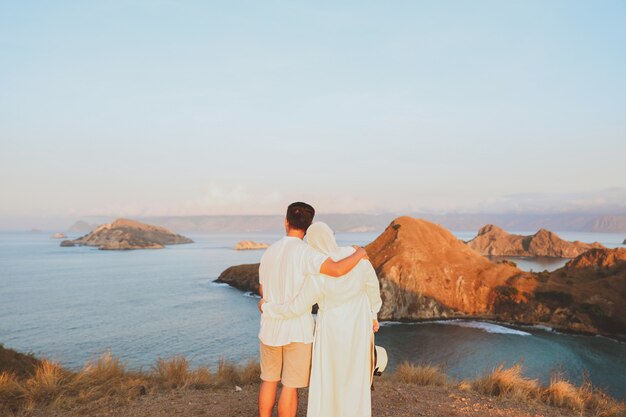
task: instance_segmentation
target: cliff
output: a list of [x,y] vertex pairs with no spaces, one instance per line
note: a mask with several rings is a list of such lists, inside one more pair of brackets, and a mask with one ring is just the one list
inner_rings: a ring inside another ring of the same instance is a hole
[[65,241],[61,242],[61,246],[72,246],[76,245],[95,246],[102,250],[161,249],[166,245],[175,244],[194,243],[191,239],[185,237],[174,233],[162,227],[150,225],[127,219],[118,219],[112,223],[99,226],[94,230],[88,234],[80,238],[70,241]]
[[469,246],[482,255],[501,256],[538,256],[568,258],[573,258],[592,248],[605,248],[597,242],[590,244],[577,241],[571,242],[562,239],[556,234],[545,229],[541,229],[533,235],[526,236],[511,234],[496,226],[489,224],[480,229],[476,237],[467,243]]

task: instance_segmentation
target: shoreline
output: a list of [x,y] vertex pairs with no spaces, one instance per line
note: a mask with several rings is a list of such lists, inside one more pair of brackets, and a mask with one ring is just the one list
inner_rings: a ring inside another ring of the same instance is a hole
[[623,339],[618,336],[609,334],[578,331],[565,328],[554,327],[544,323],[535,323],[513,322],[501,321],[491,318],[487,318],[483,316],[459,316],[457,317],[447,317],[427,319],[405,320],[386,320],[380,321],[381,326],[398,325],[423,324],[437,324],[437,322],[452,321],[473,321],[509,327],[518,330],[529,328],[557,334],[591,337],[602,337],[617,343],[626,344],[626,335]]

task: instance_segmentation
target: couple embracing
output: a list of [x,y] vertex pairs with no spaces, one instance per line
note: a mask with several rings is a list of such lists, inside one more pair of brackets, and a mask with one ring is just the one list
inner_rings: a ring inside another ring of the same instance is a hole
[[[333,232],[324,222],[313,223],[315,209],[306,203],[296,202],[288,207],[285,223],[286,236],[269,247],[263,255],[259,270],[261,300],[258,304],[262,314],[259,336],[260,341],[261,385],[259,396],[259,417],[271,417],[279,381],[283,384],[278,404],[278,417],[295,417],[297,412],[298,398],[297,389],[309,386],[307,417],[371,417],[371,380],[374,357],[374,334],[378,329],[377,313],[382,305],[377,277],[364,249],[360,247],[338,247]],[[311,308],[316,302],[319,308],[315,328],[311,312]]]

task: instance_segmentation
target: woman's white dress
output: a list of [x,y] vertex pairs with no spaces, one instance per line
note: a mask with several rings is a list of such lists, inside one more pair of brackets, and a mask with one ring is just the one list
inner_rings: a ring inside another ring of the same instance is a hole
[[[334,278],[323,275],[313,275],[308,277],[295,299],[286,304],[263,303],[263,313],[276,318],[289,318],[301,314],[317,301],[319,308],[316,322],[307,412],[307,417],[371,417],[371,372],[373,349],[373,339],[372,320],[376,319],[382,304],[377,276],[370,262],[363,259],[351,272],[339,278]],[[355,249],[349,247],[335,249],[328,255],[336,261],[353,253]]]

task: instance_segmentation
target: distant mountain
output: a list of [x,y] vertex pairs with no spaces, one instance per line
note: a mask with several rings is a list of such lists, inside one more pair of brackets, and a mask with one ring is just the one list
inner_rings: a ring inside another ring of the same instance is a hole
[[621,216],[601,216],[594,220],[590,227],[590,231],[599,232],[622,232],[626,231],[626,215]]
[[79,220],[70,226],[67,230],[67,232],[74,233],[86,233],[90,232],[95,229],[98,225],[93,225],[81,220]]
[[[411,216],[425,219],[455,231],[476,231],[486,224],[497,224],[506,231],[525,231],[538,230],[542,228],[559,231],[596,232],[626,232],[626,215],[615,215],[584,213],[533,214],[507,213],[475,213],[471,214],[457,213],[442,214],[430,213],[403,213]],[[140,217],[139,220],[148,223],[158,224],[168,228],[182,232],[207,233],[283,233],[283,228],[284,214],[274,215],[225,215]],[[398,214],[394,213],[376,214],[345,214],[321,213],[316,216],[316,220],[327,222],[336,232],[381,232]],[[112,218],[104,219],[98,216],[91,221],[89,217],[76,223],[69,231],[75,226],[81,228],[81,232],[93,231],[93,224],[101,224],[113,220]]]

